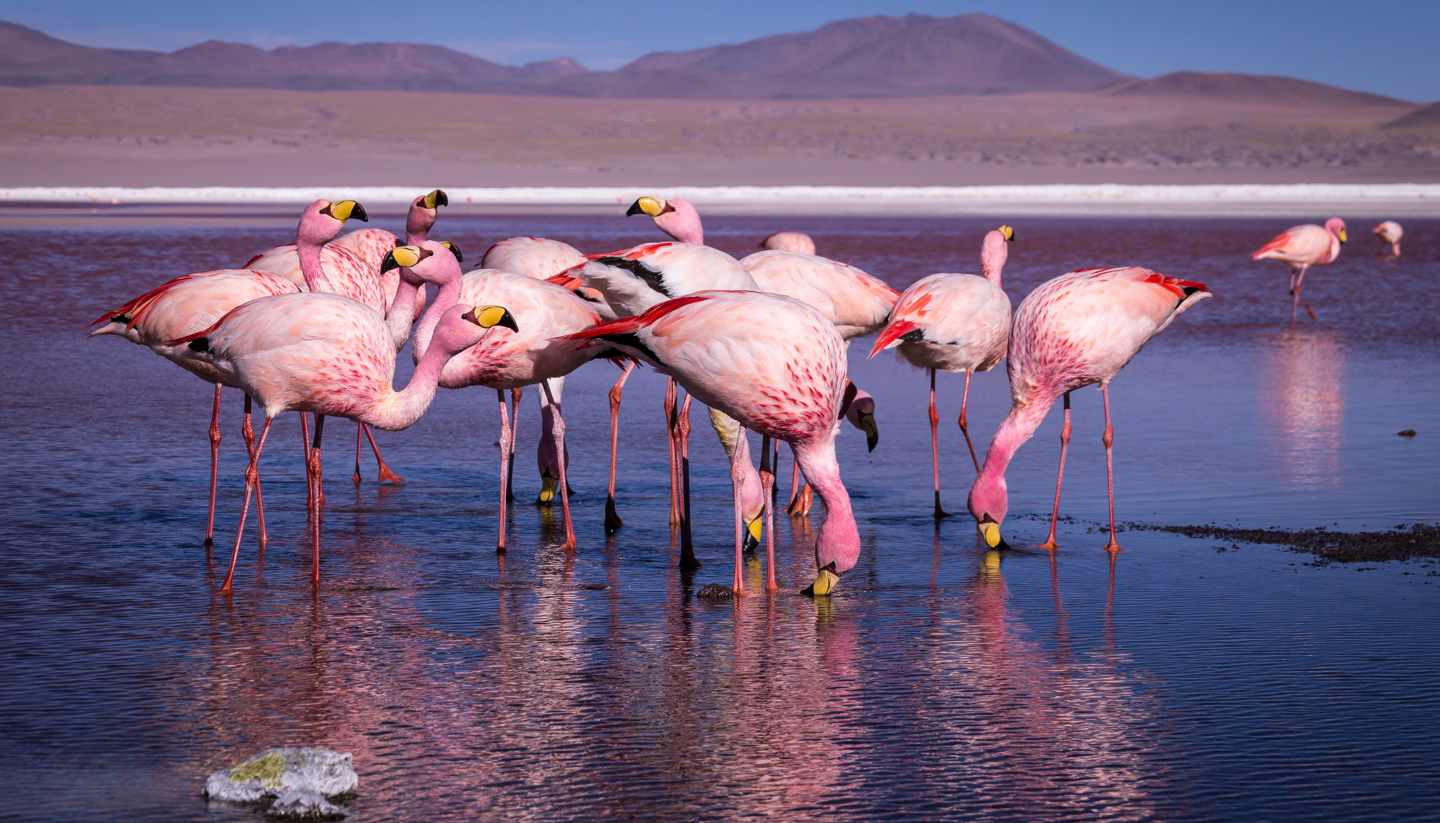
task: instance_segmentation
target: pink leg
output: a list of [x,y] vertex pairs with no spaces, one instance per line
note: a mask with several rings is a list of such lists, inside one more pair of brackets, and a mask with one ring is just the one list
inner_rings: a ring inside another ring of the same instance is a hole
[[665,398],[665,412],[669,443],[670,499],[670,522],[673,538],[673,530],[679,527],[681,518],[680,509],[680,485],[678,439],[678,411],[676,406],[677,394],[675,381],[671,378],[667,380],[667,386]]
[[518,442],[518,431],[520,412],[522,407],[523,389],[518,387],[510,389],[510,440],[506,487],[507,501],[514,499],[514,490],[513,476],[516,450]]
[[378,474],[378,482],[399,485],[405,483],[404,479],[392,470],[382,457],[378,444],[369,426],[363,423],[359,425],[359,430],[363,432],[370,445],[377,464]]
[[767,579],[766,587],[769,592],[778,591],[778,586],[775,577],[774,540],[774,508],[775,502],[773,493],[775,478],[772,461],[771,437],[765,434],[762,439],[762,464],[760,470],[760,477],[764,491],[765,509],[766,553]]
[[1106,548],[1113,552],[1118,551],[1120,547],[1116,539],[1116,533],[1114,507],[1114,490],[1112,448],[1114,439],[1107,384],[1103,382],[1099,385],[1103,401],[1105,420],[1103,443],[1106,450],[1107,492],[1109,515],[1110,538]]
[[968,432],[968,396],[972,375],[971,371],[965,371],[964,376],[964,386],[962,396],[962,407],[958,420],[958,424],[964,436],[977,476],[980,470],[975,449]]
[[363,423],[356,422],[355,438],[353,484],[358,488],[362,483],[362,477],[360,467],[361,450],[362,440],[362,431],[365,427]]
[[1063,399],[1063,419],[1061,433],[1061,442],[1059,463],[1054,498],[1052,506],[1052,516],[1049,532],[1045,542],[1040,545],[1044,548],[1053,549],[1059,548],[1056,539],[1056,533],[1059,509],[1066,457],[1071,434],[1071,417],[1070,392],[1065,392]]
[[619,377],[609,391],[610,411],[610,458],[604,528],[607,534],[613,533],[623,526],[623,521],[617,514],[615,501],[618,455],[618,417],[624,385],[635,366],[635,361],[627,360]]
[[209,430],[210,448],[210,473],[207,524],[204,545],[208,547],[213,545],[214,522],[216,511],[216,502],[218,479],[218,455],[221,438],[221,432],[219,426],[221,399],[221,385],[217,383],[215,387],[213,400],[211,425]]
[[568,462],[565,444],[565,426],[561,404],[556,400],[547,382],[541,381],[541,389],[546,395],[552,411],[552,426],[555,441],[562,509],[566,538],[564,547],[568,550],[573,550],[576,546],[576,541],[568,496],[568,487],[566,463]]
[[1292,277],[1292,284],[1291,288],[1292,300],[1292,311],[1291,322],[1295,322],[1300,302],[1300,296],[1304,278],[1309,266],[1301,266]]
[[497,390],[500,424],[500,440],[499,445],[500,461],[499,484],[499,516],[497,546],[497,552],[506,551],[507,506],[509,491],[510,469],[512,464],[513,452],[513,431],[509,421],[504,390]]
[[745,429],[741,426],[738,430],[737,446],[731,456],[731,474],[734,508],[734,570],[731,588],[736,596],[744,594],[742,574],[743,560],[743,520],[741,512],[742,502],[741,490],[745,473],[742,466],[750,461]]
[[316,414],[315,424],[310,459],[313,469],[316,502],[312,509],[311,527],[312,549],[312,585],[318,586],[320,581],[320,548],[321,506],[323,502],[323,483],[322,440],[325,415]]
[[233,579],[238,559],[238,554],[251,499],[251,493],[258,479],[258,463],[273,419],[268,417],[263,426],[255,449],[250,458],[246,473],[246,479],[241,514],[232,551],[232,555],[226,576],[220,589],[221,593],[230,594],[233,589]]
[[[268,529],[266,523],[262,484],[259,477],[257,464],[257,474],[255,484],[255,488],[259,534],[259,550],[263,553],[268,543]],[[242,436],[246,445],[247,456],[254,452],[254,433],[252,423],[252,398],[247,394],[244,403],[244,414],[242,420]]]
[[687,393],[677,417],[677,445],[680,468],[681,512],[680,532],[681,546],[681,565],[685,568],[698,568],[700,564],[694,555],[692,530],[688,448],[689,447],[691,396]]
[[936,369],[930,369],[929,415],[932,449],[932,474],[934,494],[934,519],[939,520],[950,515],[942,509],[940,495],[940,481],[938,451],[938,423],[939,419],[936,400]]
[[787,513],[793,515],[799,514],[799,509],[798,505],[801,492],[801,476],[798,461],[793,460],[793,453],[792,456],[792,472],[790,488],[790,498],[787,507]]

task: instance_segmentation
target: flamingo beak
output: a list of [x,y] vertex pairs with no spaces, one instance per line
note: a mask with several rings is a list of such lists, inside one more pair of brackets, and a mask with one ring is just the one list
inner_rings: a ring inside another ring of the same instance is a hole
[[982,538],[989,549],[1008,548],[1002,539],[1000,525],[987,515],[979,523],[977,527]]
[[743,550],[747,553],[757,550],[761,544],[763,525],[762,517],[763,513],[763,508],[762,513],[757,515],[745,524],[745,530],[743,540]]
[[665,209],[665,203],[657,198],[650,196],[641,196],[627,209],[626,216],[633,216],[643,214],[653,218],[659,216]]
[[802,590],[802,594],[813,597],[829,596],[839,584],[840,577],[833,571],[832,564],[820,569],[811,584]]
[[542,474],[542,486],[537,499],[537,503],[547,505],[551,503],[556,497],[558,493],[558,479],[546,474]]
[[859,428],[866,434],[867,451],[873,452],[879,440],[878,428],[873,413],[865,413],[860,415],[859,420]]
[[1341,243],[1343,244],[1348,242],[1348,233],[1345,228],[1341,228],[1338,234],[1338,237]]
[[422,200],[423,204],[426,208],[434,209],[440,206],[448,206],[449,202],[448,195],[441,189],[436,189],[423,196]]

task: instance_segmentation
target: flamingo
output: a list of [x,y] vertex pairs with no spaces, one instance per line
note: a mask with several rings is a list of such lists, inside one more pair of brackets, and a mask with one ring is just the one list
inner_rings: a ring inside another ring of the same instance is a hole
[[1403,228],[1398,222],[1391,220],[1385,220],[1373,227],[1372,232],[1384,242],[1390,245],[1390,257],[1397,260],[1401,255],[1400,243],[1403,236]]
[[[743,258],[740,263],[752,276],[761,290],[792,297],[821,311],[833,322],[845,341],[876,331],[884,325],[899,296],[898,292],[877,278],[851,265],[815,255],[812,242],[810,252],[778,250],[764,250]],[[808,515],[811,497],[808,484],[803,489],[799,482],[798,462],[792,467],[790,513]],[[865,393],[867,414],[853,418],[852,423],[866,433],[868,449],[873,450],[878,439],[874,415],[874,398]],[[767,243],[775,238],[794,233],[781,233],[767,238]]]
[[[495,270],[476,270],[461,276],[458,264],[432,253],[433,242],[425,247],[401,246],[392,253],[393,264],[410,268],[417,276],[441,287],[434,303],[437,311],[459,302],[467,305],[503,304],[511,309],[523,329],[507,336],[491,338],[449,360],[440,377],[440,384],[450,390],[479,385],[495,389],[500,401],[500,498],[497,549],[506,549],[506,513],[513,430],[507,418],[505,390],[539,383],[552,413],[549,422],[556,458],[556,485],[562,505],[567,549],[575,546],[566,471],[563,411],[554,378],[560,378],[602,353],[598,350],[559,343],[552,339],[596,325],[602,318],[584,301],[563,287],[523,275]],[[439,316],[429,310],[416,327],[413,353],[423,361]]]
[[[1311,266],[1331,264],[1338,258],[1342,246],[1348,239],[1346,225],[1342,218],[1332,217],[1322,226],[1307,224],[1292,227],[1276,236],[1253,253],[1252,260],[1276,259],[1289,264],[1291,268],[1290,293],[1292,297],[1292,310],[1291,323],[1295,321],[1298,308],[1301,303],[1300,295],[1305,275]],[[1316,315],[1307,302],[1307,312],[1313,320]]]
[[1212,295],[1203,283],[1179,279],[1138,267],[1079,269],[1043,283],[1025,298],[1016,311],[1009,344],[1008,369],[1013,405],[994,435],[982,470],[971,488],[967,505],[988,548],[1004,547],[1000,531],[1009,506],[1005,471],[1015,452],[1031,437],[1057,398],[1063,395],[1064,407],[1060,455],[1050,527],[1044,546],[1054,550],[1061,488],[1070,433],[1070,392],[1098,382],[1104,406],[1105,428],[1102,441],[1106,451],[1107,488],[1110,535],[1107,550],[1116,551],[1112,446],[1114,437],[1108,392],[1109,382],[1149,340],[1195,304]]
[[982,242],[981,275],[941,273],[926,276],[902,292],[888,322],[876,340],[868,357],[872,358],[885,349],[898,346],[901,358],[929,372],[929,412],[932,452],[933,516],[937,521],[949,515],[941,506],[936,395],[936,370],[963,372],[965,379],[958,422],[977,473],[981,470],[968,430],[968,397],[973,373],[991,370],[1005,355],[1010,332],[1010,301],[1002,286],[1002,271],[1008,256],[1008,244],[1014,241],[1014,228],[1004,225],[987,233]]
[[807,234],[799,232],[787,231],[778,231],[765,238],[761,244],[761,249],[797,252],[812,255],[816,254],[816,246],[813,239]]
[[[237,307],[208,328],[171,341],[171,345],[185,345],[233,376],[236,382],[258,402],[266,417],[247,469],[241,515],[222,592],[231,592],[242,537],[261,456],[273,419],[285,410],[310,411],[316,415],[312,463],[318,461],[325,416],[344,416],[388,430],[405,429],[421,417],[433,400],[443,366],[454,354],[491,336],[495,327],[516,328],[515,320],[503,306],[450,307],[436,327],[433,345],[401,392],[392,387],[396,353],[383,317],[370,307],[331,293],[293,293],[259,299]],[[310,503],[312,550],[312,583],[319,585],[319,494],[312,494]],[[317,466],[313,483],[321,482]]]
[[[649,195],[637,198],[627,210],[626,216],[647,215],[675,242],[648,243],[623,250],[588,256],[588,263],[566,274],[578,276],[586,285],[599,291],[610,308],[617,314],[635,316],[668,299],[703,290],[755,290],[758,285],[734,257],[704,244],[703,228],[696,208],[683,198],[663,199]],[[688,454],[690,397],[677,412],[674,379],[668,382],[664,408],[670,433],[671,481],[671,525],[680,529],[682,549],[681,563],[689,568],[695,565],[688,507]],[[764,502],[760,497],[759,478],[752,472],[742,488],[747,510],[747,532],[753,545],[758,545]],[[612,466],[617,442],[618,415],[623,384],[631,372],[627,367],[611,390]],[[607,500],[606,529],[612,531],[621,525],[614,509],[613,483]],[[712,408],[711,419],[722,444],[726,443],[728,426]]]
[[[826,315],[792,298],[760,292],[732,291],[701,291],[654,305],[639,316],[620,319],[569,336],[576,340],[603,340],[676,379],[691,395],[738,421],[741,428],[730,460],[734,501],[735,561],[732,591],[742,594],[744,511],[742,488],[750,458],[744,428],[762,433],[762,494],[767,500],[773,477],[767,470],[770,437],[791,443],[804,472],[826,505],[827,518],[820,528],[815,550],[817,575],[805,592],[815,595],[830,594],[842,574],[855,565],[860,547],[857,527],[837,462],[834,443],[847,385],[845,343]],[[767,590],[775,591],[773,518],[767,506]]]

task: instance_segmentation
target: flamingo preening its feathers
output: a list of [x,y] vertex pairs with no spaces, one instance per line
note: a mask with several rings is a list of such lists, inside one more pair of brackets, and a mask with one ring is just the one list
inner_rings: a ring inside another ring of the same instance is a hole
[[1016,310],[1009,341],[1008,370],[1013,406],[995,433],[982,468],[969,493],[968,506],[984,542],[992,549],[1003,546],[1001,530],[1009,506],[1005,472],[1016,451],[1031,437],[1059,396],[1064,398],[1060,456],[1047,548],[1055,548],[1061,486],[1070,433],[1070,392],[1098,382],[1104,403],[1107,488],[1110,536],[1107,549],[1119,549],[1115,534],[1113,465],[1112,450],[1114,435],[1108,392],[1109,383],[1139,350],[1183,312],[1212,295],[1204,284],[1171,277],[1140,267],[1080,269],[1045,282],[1028,295]]
[[1401,240],[1403,236],[1403,228],[1397,221],[1387,220],[1379,223],[1372,228],[1372,233],[1383,242],[1389,245],[1389,256],[1394,259],[1398,259],[1401,255]]
[[[1302,303],[1300,295],[1305,276],[1311,266],[1332,264],[1340,255],[1341,247],[1348,239],[1346,224],[1341,218],[1332,217],[1322,226],[1311,224],[1294,226],[1271,239],[1252,254],[1252,261],[1275,259],[1286,263],[1291,267],[1290,292],[1292,299],[1291,323],[1295,321],[1298,309]],[[1308,313],[1314,320],[1315,314],[1309,303],[1304,303]]]

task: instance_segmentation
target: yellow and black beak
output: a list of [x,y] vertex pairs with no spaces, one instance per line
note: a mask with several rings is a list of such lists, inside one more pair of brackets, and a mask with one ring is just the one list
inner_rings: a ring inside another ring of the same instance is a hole
[[1341,228],[1338,234],[1338,237],[1341,243],[1343,244],[1348,242],[1348,234],[1347,229]]
[[395,268],[411,268],[423,260],[433,255],[432,251],[413,245],[402,245],[396,247],[389,252],[382,262],[380,271],[383,273]]
[[745,523],[745,529],[743,537],[743,550],[747,553],[753,552],[760,548],[763,531],[763,507],[761,513]]
[[353,200],[341,200],[334,202],[322,209],[321,213],[332,217],[342,223],[353,217],[363,222],[368,222],[368,214],[361,204]]
[[444,190],[438,188],[422,196],[422,204],[427,208],[434,209],[441,206],[449,206],[449,201],[448,196]]
[[988,549],[1009,549],[1002,536],[1000,525],[988,515],[983,516],[977,525],[977,529]]
[[451,241],[441,241],[441,245],[445,246],[453,255],[457,262],[463,262],[463,255],[459,246]]
[[491,328],[497,326],[503,326],[515,332],[519,330],[516,321],[507,309],[501,306],[486,306],[484,307],[477,307],[465,315],[466,319],[482,328]]
[[642,196],[632,203],[626,213],[626,217],[642,214],[655,218],[662,214],[665,208],[664,200],[651,196]]
[[834,564],[831,563],[817,571],[817,575],[810,585],[801,591],[803,595],[814,597],[828,596],[837,588],[840,579],[838,574],[834,571]]
[[873,413],[863,413],[859,415],[859,427],[866,434],[867,451],[872,452],[878,443],[879,438],[878,429]]
[[1015,238],[1015,233],[1013,227],[1006,225],[1002,225],[997,229],[1007,242],[1014,242]]

